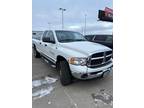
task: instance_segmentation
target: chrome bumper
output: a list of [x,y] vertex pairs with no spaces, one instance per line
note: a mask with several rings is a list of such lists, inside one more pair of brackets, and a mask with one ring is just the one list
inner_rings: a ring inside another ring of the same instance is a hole
[[82,66],[70,65],[70,69],[73,76],[78,79],[90,79],[99,77],[103,75],[106,76],[111,72],[112,72],[113,63],[112,62],[108,64],[108,65],[100,67],[94,68],[89,68],[86,66]]

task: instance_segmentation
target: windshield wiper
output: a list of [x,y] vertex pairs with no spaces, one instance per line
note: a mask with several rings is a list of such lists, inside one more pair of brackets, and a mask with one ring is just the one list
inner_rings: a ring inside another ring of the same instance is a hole
[[77,40],[73,40],[76,41],[87,41],[83,39],[75,39]]
[[72,42],[81,41],[85,41],[87,40],[81,39],[74,39],[76,40],[68,39],[63,39],[65,40],[60,40],[60,42]]

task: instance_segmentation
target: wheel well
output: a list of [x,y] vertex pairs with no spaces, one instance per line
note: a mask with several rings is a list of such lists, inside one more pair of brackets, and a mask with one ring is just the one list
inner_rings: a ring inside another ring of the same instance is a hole
[[36,47],[34,43],[32,46],[34,49]]
[[66,59],[65,58],[61,56],[57,56],[56,67],[58,69],[59,69],[59,65],[60,61],[66,61],[68,63]]
[[67,61],[64,57],[60,56],[57,56],[57,61],[62,61],[66,60]]

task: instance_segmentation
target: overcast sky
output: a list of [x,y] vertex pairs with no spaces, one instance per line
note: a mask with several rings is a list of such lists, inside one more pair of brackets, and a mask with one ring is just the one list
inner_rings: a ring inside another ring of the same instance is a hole
[[61,10],[60,12],[59,8],[64,8],[67,10],[65,11],[64,12],[64,29],[72,30],[81,32],[82,33],[84,29],[85,21],[85,14],[87,15],[86,19],[87,23],[86,22],[87,28],[86,34],[94,33],[92,34],[97,33],[112,34],[112,30],[113,26],[111,22],[105,22],[97,21],[98,19],[98,10],[104,10],[105,7],[113,8],[112,5],[112,0],[32,0],[32,29],[35,30],[48,30],[50,26],[51,29],[61,29]]

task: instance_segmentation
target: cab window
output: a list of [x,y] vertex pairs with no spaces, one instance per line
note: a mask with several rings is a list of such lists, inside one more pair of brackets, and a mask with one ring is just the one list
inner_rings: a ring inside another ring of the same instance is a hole
[[51,41],[55,42],[54,35],[52,31],[46,31],[43,36],[42,40],[44,40],[44,38],[50,38],[50,42]]
[[106,40],[106,36],[104,35],[96,35],[94,40],[97,41],[105,41]]

